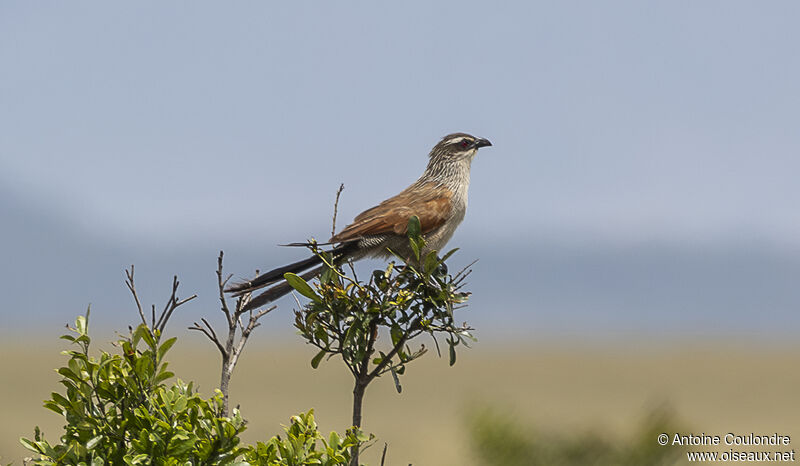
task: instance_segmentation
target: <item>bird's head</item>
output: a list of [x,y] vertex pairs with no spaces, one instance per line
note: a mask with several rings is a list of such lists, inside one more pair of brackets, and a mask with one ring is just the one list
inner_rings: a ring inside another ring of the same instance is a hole
[[446,136],[435,145],[430,153],[431,163],[450,163],[460,161],[471,161],[476,154],[479,148],[492,145],[490,141],[486,139],[477,137],[464,133],[454,133]]

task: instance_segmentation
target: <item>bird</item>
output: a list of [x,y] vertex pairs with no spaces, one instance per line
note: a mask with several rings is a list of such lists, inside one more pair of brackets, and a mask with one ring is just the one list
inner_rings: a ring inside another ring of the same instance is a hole
[[[329,252],[334,262],[338,264],[370,257],[377,258],[388,258],[394,253],[403,257],[412,257],[412,251],[407,234],[408,222],[412,216],[418,217],[425,246],[423,253],[434,250],[439,251],[450,239],[465,216],[467,206],[471,164],[480,148],[493,145],[489,140],[459,132],[446,135],[431,150],[425,171],[417,180],[400,193],[361,213],[348,225],[325,244],[334,246]],[[316,254],[309,258],[273,269],[252,279],[233,284],[224,290],[234,296],[241,296],[271,285],[273,286],[244,304],[243,310],[255,309],[276,300],[293,289],[284,279],[285,273],[301,274],[302,279],[309,280],[319,275],[322,270],[322,260]]]

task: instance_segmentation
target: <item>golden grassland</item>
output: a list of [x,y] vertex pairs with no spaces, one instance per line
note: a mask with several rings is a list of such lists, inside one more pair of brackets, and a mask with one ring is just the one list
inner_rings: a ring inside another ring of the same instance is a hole
[[[437,358],[434,350],[412,365],[401,379],[404,392],[397,394],[390,377],[379,378],[366,392],[364,428],[380,439],[362,458],[369,464],[378,464],[383,442],[389,443],[387,464],[442,465],[473,465],[465,419],[478,407],[497,409],[540,431],[572,436],[591,430],[622,441],[633,434],[650,408],[667,403],[674,411],[677,420],[693,432],[723,435],[727,432],[792,435],[792,449],[800,443],[800,347],[754,346],[731,341],[711,343],[618,343],[611,345],[571,345],[567,343],[508,346],[477,344],[473,349],[460,351],[457,365],[449,367],[446,358]],[[344,366],[337,360],[324,361],[317,371],[309,367],[314,351],[298,341],[268,344],[258,343],[257,335],[247,348],[232,380],[231,405],[239,405],[249,425],[242,438],[249,443],[277,434],[292,414],[314,408],[323,431],[343,430],[349,425],[351,380]],[[49,439],[56,440],[62,422],[58,416],[40,406],[51,391],[60,390],[55,369],[65,359],[58,352],[66,346],[19,336],[5,339],[0,360],[0,462],[21,464],[21,458],[28,455],[19,443],[19,436],[31,436],[34,426],[39,424]],[[213,347],[196,335],[184,336],[171,351],[170,368],[184,380],[194,380],[207,395],[218,382],[219,358]]]

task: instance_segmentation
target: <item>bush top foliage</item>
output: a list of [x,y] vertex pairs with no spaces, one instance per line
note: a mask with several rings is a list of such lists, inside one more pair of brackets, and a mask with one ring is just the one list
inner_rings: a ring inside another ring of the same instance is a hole
[[[311,362],[315,369],[325,356],[339,355],[355,377],[365,383],[390,370],[394,375],[403,374],[408,363],[426,353],[424,343],[414,352],[407,344],[421,334],[429,334],[439,351],[438,335],[444,335],[449,351],[450,365],[456,362],[456,347],[475,340],[466,324],[456,326],[453,311],[467,301],[469,293],[461,291],[464,279],[468,273],[466,269],[454,275],[449,275],[445,261],[458,250],[453,249],[440,258],[435,251],[426,251],[417,217],[412,217],[408,224],[409,239],[415,257],[396,256],[400,263],[391,261],[384,270],[375,270],[366,284],[350,277],[333,264],[329,256],[313,248],[324,260],[324,269],[319,281],[312,286],[297,275],[287,273],[286,278],[297,291],[310,300],[304,308],[295,312],[295,325],[304,339],[320,349]],[[378,349],[378,332],[385,328],[392,343],[385,346],[385,351]]]
[[49,443],[37,428],[33,439],[21,439],[23,446],[38,454],[32,465],[164,465],[329,465],[346,464],[349,460],[349,448],[366,440],[360,431],[351,428],[343,437],[333,431],[326,440],[318,431],[312,411],[292,417],[290,425],[285,428],[285,439],[277,436],[255,446],[241,446],[239,436],[247,427],[239,411],[234,409],[231,416],[223,415],[223,395],[218,389],[210,399],[204,399],[194,389],[192,384],[178,380],[168,386],[165,382],[173,377],[164,358],[176,341],[174,337],[161,342],[160,331],[141,324],[116,343],[118,354],[100,353],[99,357],[91,357],[87,315],[78,317],[71,333],[61,337],[77,345],[78,349],[63,351],[69,358],[65,366],[58,369],[66,393],[53,392],[44,406],[65,418],[64,433],[57,444]]
[[192,386],[179,380],[168,386],[164,382],[174,376],[163,358],[176,341],[175,337],[160,342],[160,332],[142,324],[117,342],[118,354],[100,353],[99,357],[89,356],[90,344],[87,315],[77,317],[72,333],[61,337],[77,345],[78,349],[63,351],[69,358],[66,365],[58,369],[66,394],[54,393],[43,405],[66,419],[65,431],[58,444],[52,445],[37,431],[33,440],[22,439],[24,445],[41,456],[34,465],[73,464],[99,465],[106,464],[155,464],[172,465],[195,464],[231,464],[239,453],[239,435],[245,428],[245,423],[237,411],[229,418],[220,417],[222,397],[219,391],[209,399],[203,399]]

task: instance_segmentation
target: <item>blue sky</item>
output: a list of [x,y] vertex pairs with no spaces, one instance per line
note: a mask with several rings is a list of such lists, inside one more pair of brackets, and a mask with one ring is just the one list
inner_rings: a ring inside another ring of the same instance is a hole
[[[619,307],[634,334],[664,327],[657,314],[642,312],[677,299],[682,312],[672,330],[697,329],[697,310],[707,309],[714,323],[733,306],[733,330],[746,333],[756,311],[775,317],[763,330],[797,328],[798,320],[789,316],[800,300],[788,282],[800,263],[799,169],[800,75],[796,2],[408,2],[390,5],[361,2],[112,3],[10,1],[0,5],[0,127],[0,191],[4,213],[15,222],[0,233],[16,259],[2,267],[3,294],[14,295],[42,271],[76,259],[75,250],[92,257],[79,283],[113,280],[97,289],[68,282],[40,294],[41,301],[18,296],[0,313],[16,326],[28,321],[11,307],[60,308],[58,296],[74,296],[56,315],[76,315],[77,303],[115,301],[104,290],[122,280],[121,264],[153,262],[151,274],[169,276],[201,258],[212,269],[216,250],[225,249],[238,276],[292,256],[275,244],[328,235],[334,192],[343,182],[340,223],[407,186],[423,171],[428,150],[445,133],[464,130],[493,140],[474,162],[468,217],[451,243],[488,264],[473,291],[498,299],[516,294],[489,272],[508,268],[522,280],[536,276],[544,307],[529,318],[541,328],[591,332],[600,321],[616,330]],[[633,293],[624,282],[643,256],[661,288]],[[712,301],[702,305],[692,300],[686,269],[702,270]],[[780,304],[765,306],[722,296],[741,286]],[[616,273],[618,283],[604,287],[592,273],[579,273],[588,264]],[[600,295],[575,301],[575,293],[592,289],[609,294],[609,307],[594,306]],[[714,285],[732,264],[751,271]],[[517,292],[510,316],[529,316]],[[667,276],[663,258],[684,257]],[[560,283],[549,271],[569,269]]]

